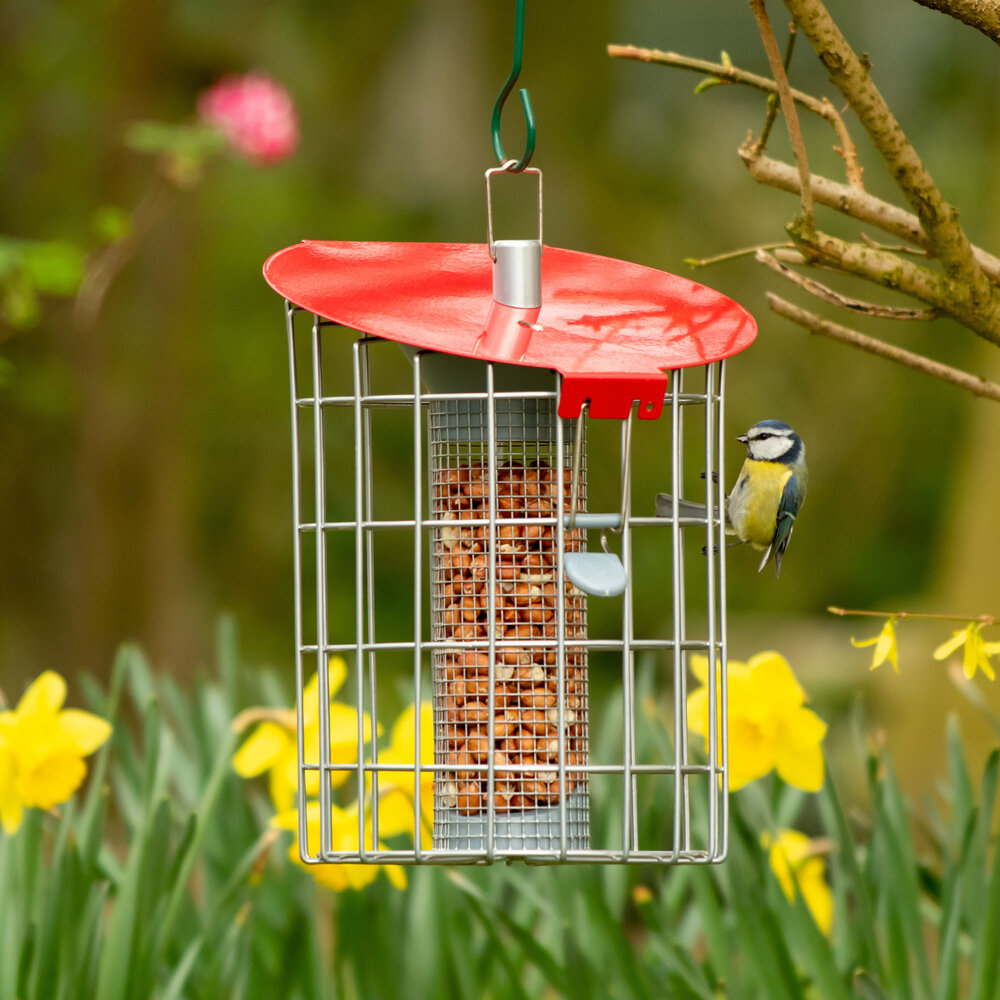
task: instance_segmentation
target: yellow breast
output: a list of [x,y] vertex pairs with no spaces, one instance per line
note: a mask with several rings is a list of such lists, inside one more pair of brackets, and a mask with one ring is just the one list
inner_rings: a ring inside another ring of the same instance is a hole
[[730,498],[728,511],[730,520],[740,540],[762,549],[771,543],[776,527],[778,505],[784,487],[791,475],[791,470],[780,463],[757,461],[746,459]]

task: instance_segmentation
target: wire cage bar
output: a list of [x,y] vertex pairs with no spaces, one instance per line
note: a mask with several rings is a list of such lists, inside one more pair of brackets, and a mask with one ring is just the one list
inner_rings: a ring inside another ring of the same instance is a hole
[[[630,483],[638,458],[631,417],[619,422],[616,469],[595,479],[587,461],[588,433],[598,421],[558,417],[562,377],[553,371],[462,359],[403,347],[352,331],[286,302],[293,460],[295,665],[298,714],[300,852],[306,863],[486,864],[515,858],[534,863],[705,863],[722,861],[727,854],[726,635],[723,434],[724,361],[672,372],[659,421],[655,450],[643,444],[642,462],[657,461],[672,496],[705,500],[704,516],[653,517],[651,499],[635,504]],[[589,596],[566,573],[574,555],[605,549],[610,534],[629,585],[617,597]],[[687,719],[691,655],[707,656],[708,740],[693,739]],[[652,795],[671,803],[669,825],[652,831],[643,821],[643,805]],[[640,587],[664,610],[657,620],[636,612]],[[656,579],[639,578],[652,553],[659,567]]]

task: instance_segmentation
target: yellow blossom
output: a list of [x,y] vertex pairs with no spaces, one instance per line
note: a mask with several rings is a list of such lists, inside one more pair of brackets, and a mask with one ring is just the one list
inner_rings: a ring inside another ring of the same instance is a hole
[[[301,859],[297,841],[289,848],[288,856],[294,862],[307,868],[317,882],[335,891],[363,888],[374,881],[380,869],[384,870],[392,885],[399,889],[407,888],[406,876],[401,866],[392,864],[342,863],[305,864]],[[330,817],[331,849],[335,852],[357,852],[359,848],[358,814],[357,802],[345,809],[332,804]],[[310,802],[307,807],[307,851],[314,856],[320,849],[321,812],[319,802]],[[276,815],[271,821],[271,827],[298,831],[298,811],[294,808]],[[365,832],[366,848],[371,848],[371,818],[366,814]],[[385,845],[379,842],[379,850],[386,850]]]
[[821,931],[828,935],[832,927],[833,911],[833,897],[825,876],[825,861],[817,850],[818,844],[803,833],[788,829],[781,829],[775,840],[766,832],[762,838],[762,847],[769,852],[769,863],[787,899],[791,902],[795,900],[796,886]]
[[898,650],[895,629],[896,616],[890,616],[878,636],[864,640],[851,639],[851,643],[858,648],[874,645],[875,647],[871,670],[875,669],[888,659],[896,673],[899,674],[898,659]]
[[69,799],[84,780],[86,769],[83,759],[104,744],[112,732],[111,724],[95,715],[81,710],[61,709],[66,697],[66,682],[57,672],[45,671],[29,686],[13,711],[0,711],[0,823],[9,835],[20,827],[24,807],[48,809]]
[[[783,781],[812,793],[823,786],[824,762],[821,745],[827,726],[815,713],[804,705],[805,695],[786,660],[777,652],[762,652],[745,663],[732,661],[728,662],[728,716],[729,788],[736,790],[776,769]],[[689,728],[709,743],[709,662],[706,656],[693,655],[690,659],[691,670],[702,685],[689,696],[687,704]],[[721,758],[721,700],[717,699]],[[722,677],[717,666],[717,680]]]
[[[413,773],[415,756],[416,714],[414,703],[403,710],[393,725],[390,735],[390,745],[378,755],[379,764],[397,765],[409,769],[405,771],[379,771],[379,793],[378,817],[380,836],[390,836],[400,833],[413,835],[415,803]],[[421,840],[424,846],[430,847],[430,831],[433,826],[434,771],[421,771],[419,779],[423,822],[421,826]],[[420,711],[420,762],[425,765],[434,763],[434,729],[432,705],[424,701]]]
[[987,643],[982,639],[982,622],[970,622],[964,629],[954,632],[952,638],[942,644],[934,651],[933,656],[935,660],[944,660],[961,646],[963,647],[963,670],[965,677],[971,679],[979,668],[991,680],[995,680],[995,673],[990,663],[990,656],[1000,652],[1000,643]]
[[[293,807],[297,791],[298,762],[296,712],[291,709],[249,709],[234,720],[233,728],[240,731],[257,721],[258,725],[233,756],[232,764],[236,772],[247,779],[268,772],[270,794],[276,810],[282,812]],[[336,764],[353,764],[357,762],[358,715],[355,708],[331,700],[329,708],[330,760]],[[320,753],[319,673],[310,679],[303,691],[303,741],[306,764],[319,764]],[[328,686],[331,699],[341,688],[347,676],[347,666],[341,657],[331,657],[328,663]],[[319,793],[319,770],[309,770],[305,772],[306,793],[313,796]],[[343,785],[351,775],[349,771],[333,770],[328,777],[333,788]],[[363,738],[366,743],[372,739],[371,717],[365,712],[362,719]]]

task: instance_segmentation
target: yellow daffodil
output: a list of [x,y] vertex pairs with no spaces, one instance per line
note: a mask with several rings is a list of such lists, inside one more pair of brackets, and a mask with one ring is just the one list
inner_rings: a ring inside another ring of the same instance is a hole
[[[289,848],[288,855],[292,861],[307,868],[317,882],[335,891],[363,888],[374,881],[380,869],[384,870],[392,885],[399,889],[406,889],[407,881],[402,866],[390,864],[337,863],[303,865],[297,842]],[[356,803],[345,809],[332,804],[330,819],[331,849],[336,852],[356,852],[359,848],[358,811]],[[319,802],[310,802],[307,808],[307,833],[308,851],[312,856],[319,851],[321,815]],[[298,814],[295,808],[275,815],[271,827],[298,831]],[[371,848],[371,823],[366,815],[366,847]],[[384,850],[386,846],[379,841],[379,849]]]
[[833,911],[833,897],[825,876],[825,862],[819,851],[819,844],[800,832],[783,828],[779,832],[776,839],[765,833],[762,839],[762,845],[769,855],[769,863],[787,899],[791,902],[795,899],[796,886],[821,931],[828,935],[832,927]]
[[[378,755],[379,764],[390,764],[405,767],[407,771],[384,771],[379,774],[379,798],[378,815],[380,836],[392,836],[399,833],[407,833],[413,836],[415,799],[413,775],[415,754],[416,718],[415,706],[411,704],[402,712],[393,725],[390,735],[390,745]],[[421,840],[424,846],[430,847],[430,831],[433,826],[434,771],[421,771],[419,779],[423,822],[421,826]],[[432,704],[423,702],[420,713],[420,755],[422,764],[434,764],[434,732]]]
[[[734,791],[776,769],[783,781],[810,792],[820,790],[824,777],[824,761],[821,745],[827,726],[815,713],[804,705],[805,695],[786,660],[776,652],[764,652],[754,656],[746,663],[730,661],[728,665],[728,714],[729,788]],[[709,662],[706,656],[693,655],[690,659],[691,671],[702,685],[689,696],[687,704],[689,728],[709,743]],[[717,701],[721,731],[721,701],[720,697]]]
[[878,636],[860,641],[852,638],[850,643],[858,648],[874,645],[875,647],[871,670],[875,669],[887,660],[890,662],[895,672],[899,674],[898,657],[898,650],[895,629],[896,616],[890,616]]
[[[297,722],[295,709],[254,708],[241,713],[232,724],[238,733],[257,722],[255,729],[234,755],[232,763],[236,772],[247,779],[268,772],[270,794],[276,810],[282,812],[293,807],[297,790],[298,759],[297,754]],[[329,708],[330,760],[336,764],[353,764],[357,762],[358,715],[355,708],[331,700]],[[320,754],[319,673],[310,679],[303,692],[303,737],[305,762],[318,765]],[[331,657],[328,663],[328,685],[331,699],[341,688],[347,676],[347,666],[341,657]],[[310,770],[305,773],[307,795],[316,796],[319,791],[319,770]],[[330,774],[331,787],[338,787],[348,780],[351,772],[334,770]],[[365,712],[362,719],[363,738],[366,743],[372,739],[371,719]]]
[[954,632],[952,638],[942,644],[934,651],[933,656],[935,660],[944,660],[961,646],[963,647],[963,670],[965,677],[971,679],[979,668],[991,680],[995,680],[995,673],[989,658],[1000,651],[1000,643],[987,643],[982,639],[982,622],[971,622],[964,629]]
[[20,827],[24,808],[36,807],[48,809],[69,799],[84,780],[86,769],[83,759],[106,742],[112,731],[110,724],[96,715],[80,710],[62,708],[66,695],[66,682],[57,672],[47,671],[38,677],[25,692],[14,710],[0,712],[0,821],[7,834],[13,834]]

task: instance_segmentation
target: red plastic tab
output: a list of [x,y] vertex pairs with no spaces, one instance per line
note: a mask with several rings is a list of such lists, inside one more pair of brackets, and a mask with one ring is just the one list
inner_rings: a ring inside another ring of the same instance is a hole
[[542,307],[537,311],[495,307],[492,297],[492,262],[485,244],[306,242],[275,253],[264,266],[265,279],[280,295],[308,311],[352,329],[422,349],[555,370],[565,376],[559,410],[563,417],[578,416],[583,401],[590,399],[589,413],[596,417],[623,418],[637,399],[641,418],[659,417],[669,370],[703,364],[729,357],[746,348],[756,337],[756,323],[747,311],[724,295],[688,279],[635,264],[547,246],[542,255]]

